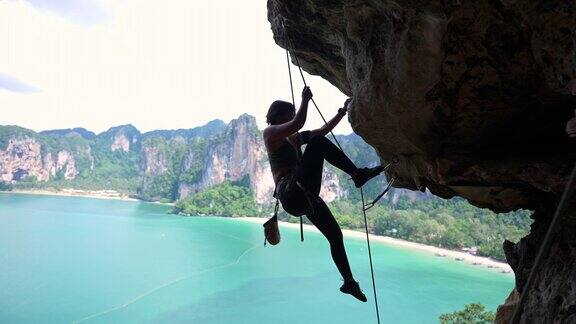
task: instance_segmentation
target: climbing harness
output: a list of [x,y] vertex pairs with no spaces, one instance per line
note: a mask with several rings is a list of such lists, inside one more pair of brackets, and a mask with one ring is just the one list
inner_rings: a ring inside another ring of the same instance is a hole
[[[367,221],[366,210],[374,206],[390,189],[394,182],[394,178],[392,178],[388,185],[381,194],[376,197],[373,201],[368,204],[365,204],[364,196],[362,187],[360,187],[360,191],[362,204],[362,209],[364,221],[368,251],[374,297],[377,320],[378,324],[380,323],[378,300],[377,296],[372,257],[369,235]],[[307,84],[298,57],[295,52],[292,40],[288,34],[284,25],[283,19],[281,22],[285,37],[286,49],[286,55],[289,75],[291,92],[292,98],[292,102],[295,108],[293,84],[291,70],[290,56],[289,53],[291,50],[296,62],[302,80],[305,87]],[[311,101],[322,119],[326,126],[327,122],[318,106],[312,97]],[[383,169],[382,172],[386,171],[392,163],[398,163],[398,158],[394,155],[392,162],[387,164]],[[338,140],[331,130],[329,131],[339,149],[344,152]],[[301,239],[303,242],[302,225],[302,217],[300,217]],[[303,186],[297,182],[297,183],[305,193],[307,192]]]

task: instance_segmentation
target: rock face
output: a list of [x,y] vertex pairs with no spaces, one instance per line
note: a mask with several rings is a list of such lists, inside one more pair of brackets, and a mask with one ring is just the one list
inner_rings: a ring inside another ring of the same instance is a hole
[[78,174],[78,172],[76,168],[75,161],[73,156],[70,152],[66,151],[60,151],[58,153],[56,167],[56,171],[64,170],[63,176],[66,180],[70,180],[75,179]]
[[197,159],[203,159],[203,167],[201,173],[194,183],[184,182],[180,183],[179,196],[182,198],[225,181],[239,181],[246,176],[250,176],[250,186],[254,192],[256,201],[262,203],[269,202],[274,185],[269,171],[265,149],[254,117],[247,115],[243,115],[229,123],[225,131],[216,138],[210,141],[203,156],[198,156],[197,150],[191,150],[184,161],[184,172],[188,171]]
[[[2,180],[7,182],[24,180],[29,177],[34,177],[39,181],[47,181],[51,170],[55,172],[55,167],[53,159],[49,157],[43,161],[41,155],[40,144],[33,139],[26,138],[10,140],[5,151],[0,150],[0,153]],[[46,162],[47,168],[43,167]]]
[[[259,204],[270,203],[273,198],[274,184],[262,136],[256,125],[256,121],[254,117],[245,114],[230,122],[225,131],[217,138],[210,141],[205,152],[199,158],[197,150],[190,150],[184,162],[184,172],[188,171],[198,159],[203,159],[203,166],[200,176],[193,182],[181,182],[179,186],[179,197],[183,198],[225,181],[239,181],[248,174],[255,200]],[[346,196],[340,184],[338,176],[333,168],[325,166],[322,180],[323,184],[320,196],[328,202]]]
[[334,169],[326,166],[324,166],[322,177],[322,185],[321,190],[319,195],[324,201],[329,202],[339,199],[346,196],[345,190],[341,187],[340,180]]
[[115,151],[120,149],[126,152],[130,151],[130,141],[124,134],[120,134],[114,137],[114,141],[111,146],[111,151]]
[[[509,261],[516,273],[518,291],[522,292],[527,275],[548,223],[564,187],[570,170],[573,147],[564,133],[564,127],[576,107],[576,3],[572,1],[521,0],[503,1],[408,1],[368,0],[364,1],[268,0],[268,17],[277,43],[283,47],[290,47],[306,71],[321,76],[353,98],[349,116],[354,131],[375,147],[381,159],[389,162],[396,156],[400,161],[392,166],[387,176],[396,178],[396,186],[414,190],[427,190],[442,197],[462,196],[473,204],[501,212],[524,208],[535,210],[532,232],[518,244],[507,243],[506,249]],[[538,323],[576,321],[576,278],[574,224],[567,223],[564,229],[567,233],[558,235],[545,266],[539,272],[537,285],[532,288],[523,321]]]
[[140,141],[142,134],[132,125],[123,125],[121,126],[113,127],[104,133],[104,138],[111,137],[111,142],[110,147],[111,151],[121,150],[125,152],[129,152],[130,150],[135,148],[138,149],[139,147],[138,145]]
[[143,157],[143,161],[142,170],[145,175],[158,175],[162,174],[168,170],[167,159],[163,151],[157,146],[146,146],[142,148]]
[[62,177],[69,180],[75,178],[78,174],[74,157],[67,151],[63,150],[58,152],[54,159],[52,153],[48,153],[43,156],[41,150],[41,144],[32,138],[11,139],[5,150],[0,149],[0,180],[7,182],[13,182],[25,180],[32,177],[38,181],[47,181],[52,177],[56,176],[58,172],[62,172]]

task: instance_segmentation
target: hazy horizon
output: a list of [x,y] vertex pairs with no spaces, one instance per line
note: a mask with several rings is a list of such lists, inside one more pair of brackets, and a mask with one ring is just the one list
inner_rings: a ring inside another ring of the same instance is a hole
[[[255,115],[259,128],[265,127],[265,115],[270,103],[276,99],[291,100],[284,50],[275,44],[267,17],[266,0],[239,2],[231,1],[209,2],[165,1],[160,8],[155,2],[100,0],[65,0],[54,2],[35,0],[0,1],[0,38],[6,40],[7,50],[0,52],[0,101],[0,124],[22,126],[36,131],[80,127],[99,133],[115,125],[132,124],[140,130],[194,128],[216,118],[227,122],[243,113]],[[321,77],[307,75],[307,79],[325,116],[332,116],[347,97]],[[307,128],[319,127],[322,121],[311,106]],[[353,131],[345,118],[334,132],[347,134]],[[298,105],[302,85],[297,73],[292,73],[295,77],[295,94]]]

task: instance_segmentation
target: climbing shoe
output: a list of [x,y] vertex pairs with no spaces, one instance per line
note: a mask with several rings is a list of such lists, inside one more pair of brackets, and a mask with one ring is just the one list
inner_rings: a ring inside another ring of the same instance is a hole
[[339,288],[342,293],[353,295],[352,296],[359,300],[363,302],[367,302],[367,298],[362,291],[359,286],[358,282],[354,281],[345,281],[343,285]]
[[384,169],[381,165],[376,167],[370,168],[363,168],[357,169],[357,171],[352,177],[352,179],[356,187],[359,188],[363,186],[366,182],[380,174]]

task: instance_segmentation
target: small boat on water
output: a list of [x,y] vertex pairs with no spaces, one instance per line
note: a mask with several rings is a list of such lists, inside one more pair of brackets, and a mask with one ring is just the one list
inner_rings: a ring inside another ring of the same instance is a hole
[[439,252],[435,253],[435,256],[442,257],[446,257],[447,255],[446,253],[442,253]]
[[473,262],[472,265],[482,265],[482,263],[480,262]]
[[462,261],[465,259],[462,257],[456,257],[455,260],[458,261]]
[[511,270],[507,269],[505,269],[500,272],[502,273],[511,273]]
[[486,267],[490,268],[494,268],[494,266],[493,265],[489,265]]

